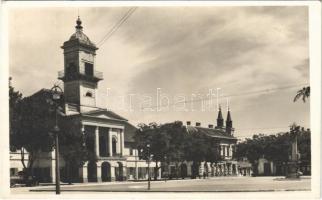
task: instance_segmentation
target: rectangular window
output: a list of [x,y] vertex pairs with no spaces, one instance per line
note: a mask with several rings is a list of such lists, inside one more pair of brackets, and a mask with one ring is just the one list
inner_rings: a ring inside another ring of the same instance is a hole
[[94,73],[93,68],[93,64],[89,63],[86,63],[85,61],[85,75],[92,76],[93,76]]
[[133,150],[134,149],[130,148],[130,155],[133,155]]

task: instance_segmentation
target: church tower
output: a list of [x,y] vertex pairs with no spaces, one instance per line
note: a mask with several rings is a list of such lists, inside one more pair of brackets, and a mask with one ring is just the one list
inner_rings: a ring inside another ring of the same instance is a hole
[[58,78],[64,82],[64,88],[65,100],[67,104],[67,110],[78,112],[84,112],[94,110],[97,105],[97,92],[98,82],[103,79],[103,73],[95,70],[95,57],[97,48],[83,32],[82,22],[78,16],[75,28],[77,28],[75,32],[68,41],[64,42],[63,46],[61,47],[64,51],[64,70],[58,73]]
[[232,121],[230,111],[228,107],[228,110],[226,122],[226,133],[230,135],[232,135],[234,130],[233,126],[232,125]]
[[221,106],[219,104],[219,110],[217,120],[217,124],[216,128],[223,128],[224,124],[224,122],[221,110]]

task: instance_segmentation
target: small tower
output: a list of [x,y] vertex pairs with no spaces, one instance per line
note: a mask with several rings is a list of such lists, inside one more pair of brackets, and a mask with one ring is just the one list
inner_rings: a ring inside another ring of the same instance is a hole
[[216,128],[223,128],[224,124],[224,121],[221,110],[221,106],[219,104],[219,108],[217,120],[217,124]]
[[226,133],[230,135],[232,135],[232,134],[234,130],[232,126],[232,121],[230,111],[228,107],[228,110],[226,122]]
[[95,70],[95,57],[97,48],[95,44],[91,42],[89,38],[83,33],[83,29],[82,22],[78,16],[76,23],[76,29],[74,34],[72,34],[69,40],[65,42],[61,48],[64,50],[64,70],[58,73],[58,78],[64,82],[64,87],[65,99],[67,104],[73,111],[84,112],[90,110],[95,109],[97,102],[97,92],[98,82],[103,79],[103,73]]

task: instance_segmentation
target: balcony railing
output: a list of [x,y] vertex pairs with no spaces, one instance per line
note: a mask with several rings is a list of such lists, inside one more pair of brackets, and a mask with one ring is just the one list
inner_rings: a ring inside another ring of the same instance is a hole
[[81,76],[88,78],[92,78],[100,80],[103,80],[103,72],[95,71],[94,70],[93,74],[87,74],[83,72],[73,72],[65,74],[65,72],[66,71],[62,70],[58,72],[58,79],[64,80],[77,77],[83,77]]

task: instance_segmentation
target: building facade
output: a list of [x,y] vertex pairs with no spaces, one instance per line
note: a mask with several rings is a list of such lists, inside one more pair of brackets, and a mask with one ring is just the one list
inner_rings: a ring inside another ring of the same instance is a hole
[[236,161],[233,154],[235,150],[235,146],[237,141],[237,138],[233,136],[234,132],[230,111],[228,110],[226,121],[226,123],[224,126],[224,120],[222,114],[221,108],[219,108],[216,126],[210,125],[207,127],[202,127],[200,122],[199,124],[198,121],[194,127],[189,120],[186,125],[187,134],[202,134],[206,136],[211,140],[213,145],[217,147],[220,154],[221,159],[217,162],[213,163],[205,162],[201,162],[200,166],[194,166],[193,162],[184,161],[179,167],[178,165],[178,170],[175,170],[177,166],[173,163],[171,163],[167,166],[163,167],[163,173],[168,174],[170,178],[173,177],[178,177],[183,178],[188,177],[192,177],[196,175],[193,171],[197,171],[197,175],[197,176],[201,177],[205,176],[207,177],[220,176],[235,176],[239,174],[237,159]]

